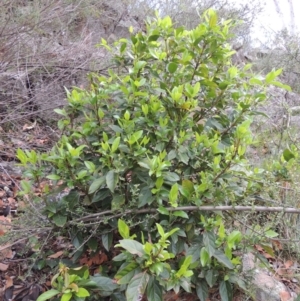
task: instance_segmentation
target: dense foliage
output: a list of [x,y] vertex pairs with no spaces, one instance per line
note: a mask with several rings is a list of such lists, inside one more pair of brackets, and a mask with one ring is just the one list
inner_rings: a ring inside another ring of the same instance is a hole
[[[67,227],[77,251],[73,257],[75,262],[85,249],[106,251],[113,261],[101,267],[102,277],[107,282],[109,277],[116,282],[98,293],[102,296],[111,295],[112,300],[124,300],[124,291],[128,300],[140,300],[145,293],[150,301],[162,300],[163,292],[173,289],[176,293],[181,289],[196,292],[200,300],[205,301],[208,295],[208,288],[218,284],[222,300],[232,300],[232,284],[236,284],[245,289],[243,280],[237,276],[241,262],[234,250],[239,247],[243,235],[237,230],[232,230],[224,215],[216,212],[207,213],[200,209],[204,205],[241,205],[263,188],[264,170],[251,167],[245,156],[246,148],[252,141],[250,126],[257,105],[265,100],[265,87],[270,84],[283,86],[275,80],[280,71],[272,71],[264,78],[252,76],[249,64],[240,69],[230,63],[233,52],[229,44],[231,21],[218,22],[216,13],[210,9],[204,14],[202,22],[192,30],[174,27],[169,17],[147,22],[146,31],[131,35],[130,39],[120,39],[112,48],[104,39],[99,46],[112,53],[118,68],[110,71],[108,76],[90,75],[90,86],[85,90],[76,88],[68,92],[68,107],[56,110],[62,117],[58,124],[63,133],[61,139],[48,155],[18,150],[18,159],[28,167],[27,176],[32,179],[31,183],[23,181],[23,193],[29,193],[33,184],[45,177],[54,181],[62,192],[58,198],[56,192],[44,190],[45,212],[54,226],[61,228],[62,233]],[[67,288],[68,298],[73,296]]]

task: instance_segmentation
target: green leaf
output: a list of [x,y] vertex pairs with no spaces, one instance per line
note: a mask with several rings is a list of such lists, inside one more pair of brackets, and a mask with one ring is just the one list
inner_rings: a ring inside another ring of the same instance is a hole
[[295,156],[289,149],[285,149],[283,152],[283,156],[286,162],[290,161],[291,159],[295,158]]
[[90,294],[85,288],[81,287],[77,290],[79,291],[75,293],[76,296],[81,297],[86,297],[90,296]]
[[271,238],[277,237],[279,234],[272,230],[268,230],[264,233],[266,237]]
[[120,142],[120,137],[116,137],[118,138],[114,139],[113,144],[112,142],[111,153],[113,153],[118,149]]
[[209,24],[212,28],[213,27],[216,26],[218,17],[217,18],[217,13],[215,11],[211,10],[210,9],[209,15],[210,13]]
[[154,276],[150,276],[146,290],[146,294],[147,298],[148,301],[161,301],[163,300],[162,293],[162,287],[155,278]]
[[61,298],[60,301],[69,301],[72,297],[72,293],[70,292],[68,293],[64,293]]
[[258,85],[262,86],[263,84],[262,80],[257,78],[251,78],[249,81],[250,84],[255,85],[253,84]]
[[22,149],[17,149],[17,157],[24,166],[27,162],[28,160],[28,158],[25,153]]
[[118,288],[118,286],[117,284],[113,282],[113,280],[107,277],[101,276],[102,275],[99,275],[95,276],[90,276],[90,279],[98,286],[96,287],[102,291],[109,292],[110,292]]
[[189,218],[188,214],[185,212],[181,210],[173,212],[173,214],[171,215],[181,217],[187,219]]
[[115,171],[111,170],[107,173],[106,178],[106,182],[107,186],[111,192],[114,192],[116,186],[118,182],[118,175]]
[[204,232],[203,237],[203,242],[206,249],[207,250],[210,257],[213,256],[216,250],[215,237],[213,233],[209,232]]
[[112,244],[113,238],[113,233],[111,232],[107,233],[102,235],[102,243],[104,247],[107,251],[111,251],[110,250]]
[[234,246],[235,245],[239,242],[241,241],[242,237],[242,235],[240,231],[235,230],[233,231],[228,235],[227,240],[228,243]]
[[50,289],[39,296],[36,301],[44,301],[48,300],[57,295],[61,292],[59,291],[54,289]]
[[165,235],[165,233],[161,225],[157,223],[156,224],[157,228],[159,233],[161,237],[164,237]]
[[161,206],[159,206],[159,208],[157,210],[160,214],[167,215],[171,214],[170,213],[165,207]]
[[178,205],[177,201],[178,195],[178,184],[176,183],[172,185],[169,195],[169,201],[172,207],[177,207]]
[[84,161],[85,166],[87,167],[90,172],[94,172],[95,170],[95,164],[93,162],[89,161]]
[[291,92],[292,90],[290,86],[277,81],[271,81],[270,84],[278,87]]
[[148,40],[149,42],[156,41],[157,41],[157,39],[161,36],[159,34],[155,34],[150,36],[149,35]]
[[113,210],[117,210],[121,208],[125,203],[125,196],[122,194],[115,194],[113,197],[112,201],[111,202],[111,209]]
[[221,298],[222,301],[232,301],[233,297],[233,294],[231,284],[227,281],[223,281],[220,283],[219,290],[219,291]]
[[198,244],[194,244],[190,246],[187,250],[186,255],[189,256],[187,255],[192,255],[192,263],[193,263],[199,260],[200,256],[200,254],[199,250],[201,247],[201,245],[197,243]]
[[115,276],[114,278],[118,280],[117,284],[128,284],[131,280],[134,275],[137,271],[140,271],[139,266],[137,262],[129,262],[131,263],[126,263],[125,266],[123,264],[122,267]]
[[205,279],[209,286],[212,287],[214,286],[216,282],[218,277],[217,277],[219,273],[218,272],[217,270],[208,270],[205,276]]
[[218,261],[219,262],[224,265],[228,268],[230,269],[234,269],[234,266],[225,254],[221,251],[220,250],[216,250],[213,255],[213,257],[215,257]]
[[182,182],[182,193],[185,197],[189,198],[192,194],[194,191],[194,186],[193,182],[187,179],[184,179]]
[[206,301],[208,298],[208,287],[206,282],[202,280],[199,284],[197,284],[196,288],[197,296],[199,297],[200,301]]
[[118,222],[118,228],[119,234],[123,237],[121,238],[128,239],[130,236],[129,227],[127,225],[123,220],[119,219]]
[[266,76],[266,79],[265,80],[267,84],[271,84],[274,79],[282,72],[282,69],[277,69],[279,70],[269,72]]
[[275,255],[273,247],[269,246],[271,245],[266,245],[262,243],[260,243],[260,246],[262,246],[264,250],[265,251],[270,255],[273,257],[277,256]]
[[100,188],[102,184],[103,185],[106,181],[106,180],[105,176],[102,176],[102,177],[95,179],[92,184],[91,184],[89,188],[89,192],[87,193],[92,194]]
[[143,130],[139,130],[139,131],[133,133],[130,138],[130,141],[132,141],[132,144],[136,142],[141,138],[143,134]]
[[173,172],[164,172],[163,174],[164,180],[166,180],[170,182],[176,182],[180,180],[180,178],[177,173]]
[[138,70],[142,69],[145,65],[146,67],[147,62],[145,61],[139,61],[135,64],[134,68],[137,70]]
[[126,297],[127,301],[137,301],[141,300],[144,294],[150,277],[149,276],[147,273],[148,272],[145,272],[135,275],[128,285],[126,292]]
[[120,240],[119,244],[130,253],[134,255],[138,255],[140,257],[144,255],[145,253],[142,244],[134,240],[128,239],[122,239],[124,240]]
[[57,213],[58,214],[53,215],[52,218],[53,222],[59,227],[62,227],[66,224],[67,220],[67,216]]
[[150,188],[148,187],[143,187],[140,192],[138,200],[138,208],[145,206],[147,204],[151,204],[151,203],[154,199]]
[[202,246],[200,253],[200,259],[202,267],[205,267],[210,260],[210,258],[209,254],[204,246],[203,248]]
[[167,68],[170,73],[175,73],[178,67],[178,64],[177,64],[173,62],[172,62],[168,64]]
[[91,237],[87,243],[87,245],[92,251],[96,251],[98,246],[98,242],[96,238],[95,237]]
[[53,110],[53,111],[58,114],[63,116],[67,117],[67,114],[65,110],[63,109],[57,109],[59,108]]
[[27,193],[31,192],[32,188],[30,182],[25,180],[22,180],[20,183],[23,191],[26,193]]
[[59,180],[61,177],[59,175],[51,174],[53,175],[47,175],[49,176],[45,177],[51,180]]

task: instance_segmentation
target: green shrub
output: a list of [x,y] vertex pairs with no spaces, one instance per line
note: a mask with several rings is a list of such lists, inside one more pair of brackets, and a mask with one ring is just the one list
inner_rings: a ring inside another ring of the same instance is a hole
[[[240,69],[231,64],[231,57],[234,53],[228,43],[231,21],[218,22],[216,13],[210,9],[204,14],[202,22],[193,31],[174,27],[169,17],[159,18],[147,23],[146,31],[132,35],[130,40],[121,39],[111,48],[104,39],[99,46],[104,47],[113,54],[115,66],[107,76],[91,74],[89,89],[68,91],[68,107],[56,110],[62,117],[58,125],[64,135],[50,153],[38,155],[19,150],[18,156],[22,163],[29,165],[27,175],[37,182],[46,175],[49,180],[60,181],[61,189],[67,186],[72,189],[70,193],[54,200],[52,194],[45,194],[45,212],[54,225],[62,228],[67,226],[71,232],[74,245],[78,250],[74,260],[87,248],[112,250],[112,245],[122,237],[113,253],[117,255],[110,267],[103,268],[103,273],[115,279],[121,292],[126,291],[127,300],[140,300],[144,293],[150,301],[162,300],[163,292],[173,289],[177,292],[182,288],[187,291],[196,291],[200,300],[205,301],[208,295],[208,288],[218,285],[223,300],[232,300],[232,283],[243,287],[244,283],[237,275],[241,260],[232,252],[240,246],[241,234],[238,230],[231,231],[222,213],[206,213],[197,208],[204,205],[243,205],[245,199],[261,190],[264,174],[261,169],[251,167],[245,157],[246,148],[252,141],[250,126],[255,107],[266,98],[265,87],[270,84],[284,86],[274,80],[281,70],[270,72],[265,79],[253,76],[249,71],[251,66],[247,65]],[[23,182],[24,194],[31,190],[29,183]],[[123,300],[120,294],[112,293],[114,300]],[[96,239],[100,236],[103,241],[100,245]]]

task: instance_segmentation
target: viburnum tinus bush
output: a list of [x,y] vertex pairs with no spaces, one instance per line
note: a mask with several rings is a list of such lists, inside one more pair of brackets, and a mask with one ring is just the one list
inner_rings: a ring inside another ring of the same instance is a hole
[[[124,300],[120,292],[126,292],[126,300],[139,300],[146,293],[148,300],[162,300],[163,292],[173,289],[177,292],[182,288],[187,291],[195,291],[202,301],[206,300],[209,288],[218,285],[223,300],[231,300],[233,282],[243,287],[243,281],[236,274],[240,265],[240,259],[232,252],[239,246],[242,236],[238,230],[231,230],[222,214],[214,212],[207,213],[196,208],[206,205],[243,205],[246,198],[261,190],[263,179],[263,170],[251,168],[245,156],[246,148],[253,141],[250,127],[256,106],[266,98],[265,89],[268,84],[283,86],[275,80],[280,70],[270,72],[265,78],[252,76],[249,65],[238,67],[231,64],[231,57],[234,52],[229,44],[231,21],[218,21],[216,13],[209,9],[195,29],[176,28],[169,17],[160,18],[147,22],[145,32],[131,33],[131,39],[121,39],[112,47],[104,40],[99,44],[113,55],[114,66],[106,75],[90,74],[90,87],[85,90],[77,88],[67,92],[68,104],[65,108],[56,110],[62,117],[58,124],[62,134],[61,139],[49,154],[39,154],[32,169],[28,168],[27,175],[36,181],[45,176],[72,189],[70,193],[54,201],[49,193],[45,195],[47,217],[58,227],[68,226],[72,234],[73,243],[78,249],[79,254],[87,247],[93,250],[104,248],[112,254],[118,254],[103,271],[119,285],[118,290],[110,293],[114,300]],[[31,163],[32,153],[19,151],[18,156],[22,163]],[[25,190],[30,186],[23,183]]]

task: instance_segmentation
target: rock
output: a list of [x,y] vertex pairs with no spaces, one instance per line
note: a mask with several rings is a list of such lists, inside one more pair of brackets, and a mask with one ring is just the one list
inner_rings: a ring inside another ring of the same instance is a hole
[[244,254],[242,261],[243,263],[243,272],[251,277],[250,285],[251,289],[251,294],[255,301],[283,301],[281,300],[293,301],[294,298],[285,285],[281,282],[276,279],[272,276],[268,274],[268,270],[263,268],[259,267],[259,262],[257,258],[252,253]]

